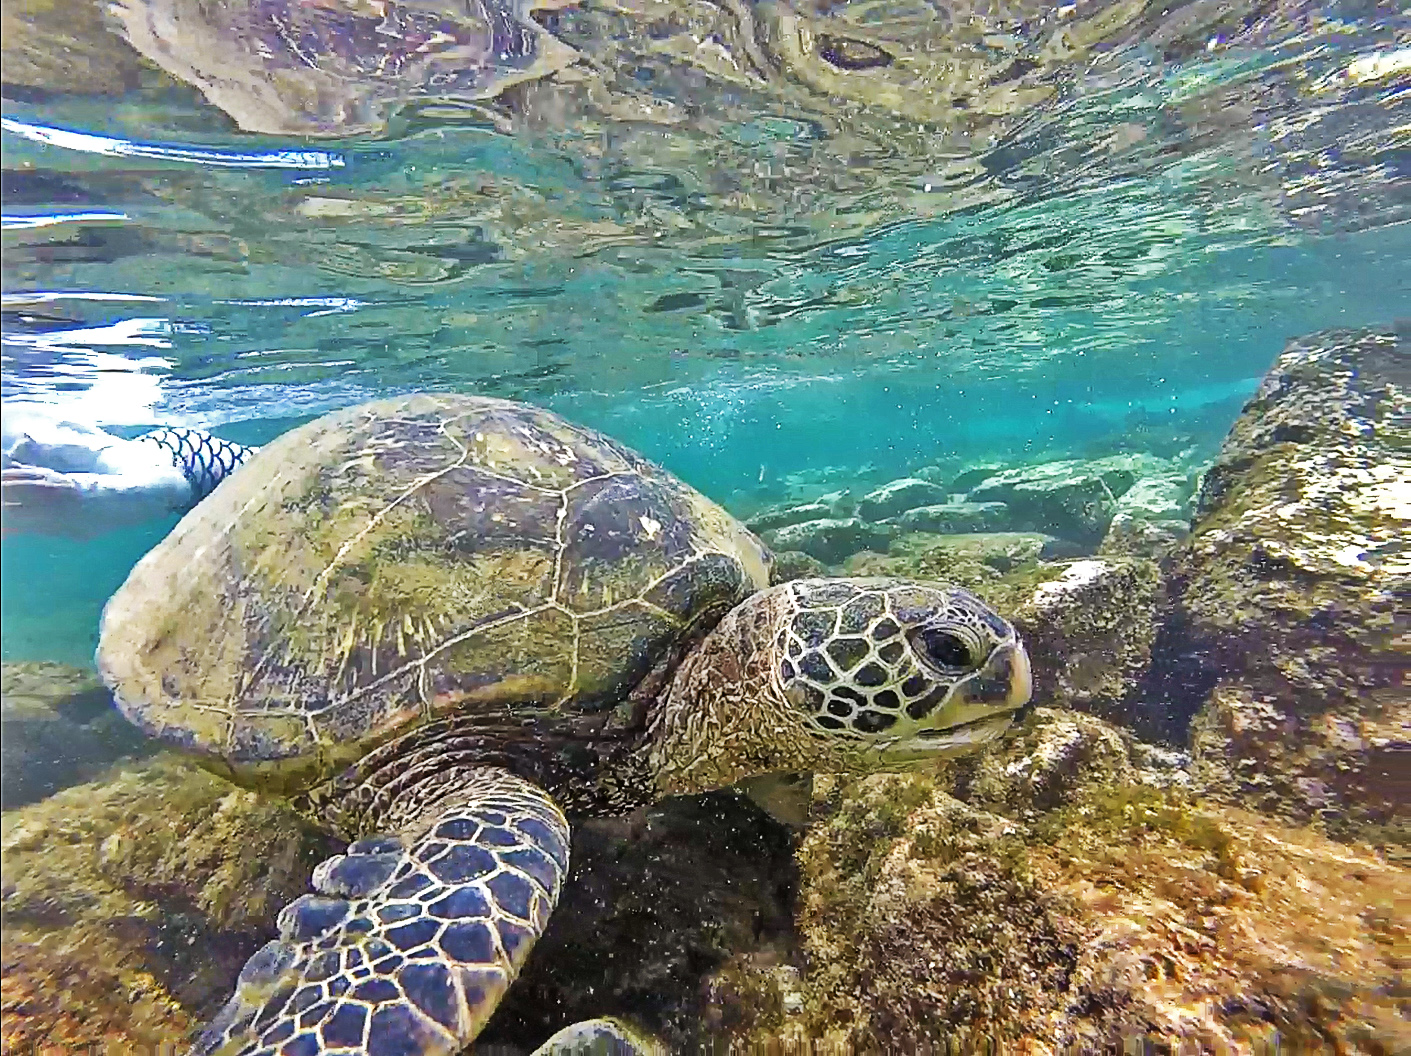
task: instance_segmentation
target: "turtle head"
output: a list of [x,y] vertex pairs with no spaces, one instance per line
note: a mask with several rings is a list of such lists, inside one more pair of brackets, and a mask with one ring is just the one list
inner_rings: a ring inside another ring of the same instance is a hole
[[810,732],[840,740],[859,769],[888,769],[969,751],[1002,732],[1032,693],[1028,657],[1012,625],[967,590],[936,585],[882,580],[817,580],[800,582],[790,593],[797,609],[782,631],[777,671],[781,696]]
[[681,667],[657,717],[653,761],[664,791],[693,791],[735,783],[765,773],[811,771],[864,772],[906,769],[973,750],[1002,733],[1033,692],[1028,658],[1013,626],[970,592],[944,585],[889,579],[810,579],[791,582],[753,596],[730,614]]

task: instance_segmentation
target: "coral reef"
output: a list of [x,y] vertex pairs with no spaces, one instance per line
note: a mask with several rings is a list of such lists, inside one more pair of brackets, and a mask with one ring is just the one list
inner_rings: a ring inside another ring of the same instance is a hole
[[1411,516],[1406,490],[1411,470],[1411,349],[1391,331],[1329,331],[1296,340],[1283,352],[1236,423],[1202,486],[1191,539],[1174,561],[1173,586],[1179,605],[1161,654],[1169,671],[1158,673],[1159,701],[1177,715],[1194,716],[1191,735],[1197,773],[1206,787],[1236,802],[1295,820],[1318,819],[1334,832],[1405,843],[1411,806],[1411,786],[1405,761],[1411,742],[1411,670],[1405,647],[1411,600],[1411,563],[1405,551]]

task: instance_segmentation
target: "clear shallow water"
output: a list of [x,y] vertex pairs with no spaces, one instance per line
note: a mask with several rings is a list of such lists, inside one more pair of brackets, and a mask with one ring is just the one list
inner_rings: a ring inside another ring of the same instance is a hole
[[[781,495],[787,474],[829,466],[866,467],[882,481],[928,463],[1213,449],[1285,339],[1323,327],[1385,323],[1411,314],[1407,177],[1408,21],[1388,6],[1148,11],[1139,7],[893,11],[861,5],[806,16],[896,37],[893,67],[840,79],[778,47],[779,4],[738,9],[733,35],[659,29],[664,4],[634,18],[593,7],[545,23],[596,70],[608,102],[561,81],[518,87],[498,102],[450,111],[420,102],[379,129],[341,138],[245,133],[195,92],[147,71],[118,95],[77,94],[27,83],[6,86],[3,383],[6,403],[38,402],[121,432],[163,422],[202,425],[238,441],[260,442],[327,409],[406,389],[460,389],[539,402],[625,440],[743,515]],[[85,541],[9,538],[3,548],[4,657],[89,662],[101,603],[168,523]],[[684,35],[769,68],[742,81],[663,47]],[[894,70],[922,69],[939,46],[953,74],[886,95]]]

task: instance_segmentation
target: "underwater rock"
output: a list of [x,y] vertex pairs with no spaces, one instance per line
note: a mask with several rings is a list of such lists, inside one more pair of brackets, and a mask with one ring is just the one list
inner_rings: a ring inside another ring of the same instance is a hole
[[906,510],[893,522],[906,531],[948,535],[994,531],[1003,527],[1008,519],[1008,506],[1003,503],[954,502],[934,504]]
[[774,553],[774,561],[771,567],[771,586],[797,579],[827,575],[827,567],[821,562],[807,554],[800,551],[783,551]]
[[8,810],[40,799],[64,787],[94,778],[120,759],[151,754],[156,748],[116,712],[110,695],[93,673],[55,663],[20,662],[4,664],[0,671],[0,804]]
[[7,1053],[106,1053],[169,1052],[197,1026],[161,983],[133,961],[132,948],[120,932],[89,931],[36,935],[7,927],[0,948],[0,1049]]
[[926,480],[911,477],[894,480],[866,494],[859,500],[857,514],[864,520],[881,521],[918,507],[945,503],[950,495],[944,487]]
[[[3,851],[0,870],[7,983],[38,994],[75,986],[74,1004],[29,1006],[26,1037],[86,1044],[103,1042],[109,1027],[134,1044],[179,1041],[194,1022],[204,1020],[223,1003],[243,961],[274,933],[277,910],[307,889],[312,866],[335,851],[336,843],[304,827],[286,807],[238,789],[184,761],[160,756],[111,774],[104,782],[77,786],[0,816]],[[130,995],[142,995],[131,1010],[123,1010]]]
[[1076,555],[1070,543],[1042,533],[1032,532],[983,532],[950,534],[912,533],[899,536],[888,549],[894,555],[922,560],[939,559],[945,554],[953,560],[962,558],[980,561],[1003,573],[1026,564]]
[[1043,704],[1059,705],[1096,714],[1117,724],[1130,722],[1131,700],[1149,664],[1163,602],[1162,578],[1153,561],[1136,558],[1107,557],[1038,566],[1025,577],[1012,577],[1005,598],[981,591],[992,604],[1001,604],[1020,633],[1034,659],[1034,699]]
[[1203,482],[1191,538],[1176,559],[1173,580],[1179,605],[1172,627],[1171,660],[1161,682],[1173,713],[1195,717],[1190,739],[1199,776],[1206,787],[1245,805],[1296,820],[1319,818],[1335,833],[1405,843],[1411,811],[1411,789],[1406,762],[1411,743],[1411,694],[1407,693],[1406,614],[1411,611],[1411,504],[1411,348],[1392,331],[1321,332],[1290,342],[1241,414]]
[[1038,533],[993,532],[940,535],[928,533],[906,533],[892,540],[886,553],[866,551],[850,555],[840,567],[843,574],[855,576],[889,576],[948,582],[986,595],[1010,573],[1026,571],[1036,566],[1043,558],[1067,552],[1068,546],[1061,541]]
[[[955,476],[955,463],[948,465],[931,464],[918,467],[913,470],[907,475],[937,484],[949,484]],[[955,489],[947,489],[952,492]]]
[[1114,517],[1098,550],[1099,554],[1163,558],[1172,552],[1189,534],[1190,508],[1194,487],[1194,475],[1186,472],[1141,478],[1118,499]]
[[830,505],[820,501],[792,506],[770,508],[754,515],[746,521],[747,527],[758,533],[816,520],[833,518],[836,510]]
[[1190,522],[1183,520],[1163,520],[1151,522],[1119,512],[1114,518],[1097,551],[1099,556],[1119,556],[1142,557],[1160,560],[1172,554],[1190,534]]
[[900,531],[895,526],[869,523],[858,518],[833,519],[825,518],[792,525],[764,533],[765,541],[775,550],[794,550],[801,551],[827,564],[838,563],[851,554],[885,545]]
[[992,477],[1011,468],[1006,463],[995,461],[986,461],[972,464],[951,479],[947,491],[956,494],[965,494]]
[[1101,540],[1117,510],[1117,500],[1135,480],[1135,474],[1129,469],[1119,466],[1093,468],[1091,464],[1079,461],[1061,461],[1007,470],[989,477],[969,492],[970,501],[1007,503],[1013,512],[1014,527],[1048,532],[1074,542],[1096,544]]
[[1117,499],[1116,508],[1117,514],[1149,522],[1189,520],[1190,503],[1194,490],[1194,483],[1190,474],[1173,474],[1165,476],[1140,478]]
[[1396,905],[1411,896],[1411,874],[1372,855],[1228,806],[1199,802],[1180,786],[1179,768],[1151,768],[1164,754],[1145,751],[1127,734],[1092,717],[1041,707],[989,752],[950,763],[938,773],[816,778],[813,823],[800,848],[798,981],[790,987],[783,972],[739,971],[721,982],[738,988],[733,1000],[757,1010],[735,1037],[740,1051],[824,1051],[846,1053],[1129,1051],[1133,1043],[1149,1051],[1262,1051],[1277,1044],[1290,1051],[1399,1052],[1407,1037],[1399,990],[1408,925]]

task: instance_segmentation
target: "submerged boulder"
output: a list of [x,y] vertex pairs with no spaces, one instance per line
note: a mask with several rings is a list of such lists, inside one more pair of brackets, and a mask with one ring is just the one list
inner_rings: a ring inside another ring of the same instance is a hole
[[1144,557],[1161,560],[1172,554],[1189,535],[1190,527],[1187,520],[1166,520],[1150,521],[1119,511],[1114,517],[1097,551],[1099,556],[1117,556]]
[[735,1034],[739,1051],[824,1051],[846,1053],[1128,1051],[1134,1043],[1146,1051],[1263,1051],[1279,1045],[1298,1051],[1397,1052],[1406,1038],[1399,986],[1407,924],[1395,906],[1411,895],[1411,874],[1367,852],[1224,805],[1201,802],[1185,790],[1180,757],[1149,749],[1092,716],[1041,708],[992,750],[930,773],[816,779],[812,826],[800,844],[799,951],[794,972],[739,969],[722,980],[742,990],[733,1000],[755,1012]]
[[1149,560],[1115,557],[1043,564],[1006,585],[1005,596],[988,598],[1007,613],[1021,634],[1033,659],[1034,699],[1041,704],[1063,706],[1100,715],[1110,721],[1125,724],[1132,720],[1133,698],[1149,665],[1163,603],[1162,578],[1155,564]]
[[1130,470],[1114,469],[1104,472],[1079,461],[1061,461],[1007,470],[989,477],[971,490],[968,497],[972,502],[1006,502],[1013,514],[1016,528],[1043,531],[1080,543],[1096,544],[1102,539],[1117,509],[1117,499],[1135,479]]
[[109,693],[92,672],[48,662],[5,663],[0,670],[0,802],[6,810],[33,802],[66,787],[95,777],[121,759],[151,754],[156,748],[116,712]]
[[770,569],[771,586],[797,579],[823,576],[827,575],[827,567],[821,562],[807,554],[800,551],[782,551],[774,553],[774,561]]
[[1020,566],[1056,556],[1066,547],[1062,541],[1041,533],[1031,532],[982,532],[949,534],[916,533],[899,536],[891,545],[890,552],[898,557],[911,558],[923,563],[929,559],[944,562],[947,558],[956,559],[966,558],[980,561],[1003,573]]
[[1190,509],[1194,488],[1194,474],[1173,472],[1139,479],[1117,500],[1114,516],[1098,550],[1100,554],[1163,558],[1172,552],[1189,534]]
[[[225,1002],[245,959],[274,934],[277,911],[307,890],[314,865],[340,850],[339,842],[304,825],[286,805],[231,786],[183,759],[162,755],[3,815],[3,931],[5,1040],[41,1051],[72,1051],[110,1044],[125,1051],[176,1047]],[[631,818],[590,821],[574,826],[571,879],[546,932],[484,1035],[483,1042],[525,1054],[569,1022],[601,1015],[627,1016],[680,1050],[693,1048],[715,1018],[706,976],[732,958],[790,946],[795,872],[790,831],[740,796],[723,794],[666,801]]]
[[[1411,741],[1411,667],[1406,648],[1411,585],[1411,347],[1393,332],[1323,331],[1288,345],[1239,417],[1202,485],[1191,539],[1177,559],[1174,579],[1179,606],[1167,649],[1172,669],[1162,681],[1168,704],[1176,713],[1194,717],[1191,735],[1197,770],[1206,786],[1236,801],[1297,820],[1320,818],[1335,832],[1404,841],[1411,807],[1407,762]],[[1201,662],[1201,677],[1192,678],[1191,659]]]
[[1152,522],[1188,520],[1194,485],[1190,474],[1170,474],[1139,479],[1116,500],[1116,513],[1138,520]]
[[917,507],[942,503],[950,497],[944,486],[913,476],[892,481],[864,495],[858,504],[857,515],[865,520],[879,521],[896,516]]
[[1005,527],[1009,518],[1008,505],[996,502],[956,502],[928,505],[908,509],[895,518],[894,522],[905,531],[941,534],[958,534],[994,531]]
[[[287,808],[236,788],[182,760],[163,755],[114,772],[101,783],[80,785],[4,814],[0,823],[7,1038],[73,1050],[106,1044],[155,1051],[161,1043],[171,1047],[223,1003],[244,960],[274,933],[277,910],[306,890],[313,865],[336,850],[336,843],[302,826]],[[69,994],[62,1002],[42,999],[53,994]]]
[[754,515],[746,523],[749,528],[756,532],[764,532],[814,520],[831,518],[835,516],[835,508],[827,503],[821,501],[799,505],[770,508]]
[[803,552],[826,564],[836,564],[852,554],[885,546],[900,530],[890,525],[875,524],[855,518],[825,518],[791,525],[765,533],[765,539],[775,550],[794,550]]

